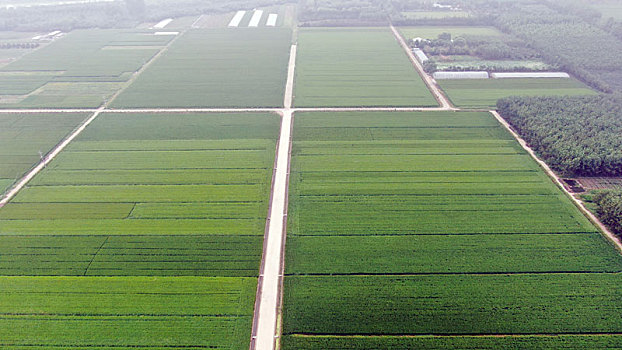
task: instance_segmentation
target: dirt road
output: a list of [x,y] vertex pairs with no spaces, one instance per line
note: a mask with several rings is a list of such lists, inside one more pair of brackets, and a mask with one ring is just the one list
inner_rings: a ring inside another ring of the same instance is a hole
[[434,80],[424,71],[423,67],[412,52],[403,38],[395,27],[392,24],[390,27],[395,37],[406,52],[411,61],[424,81],[428,88],[432,93],[440,105],[443,110],[457,110],[436,84]]

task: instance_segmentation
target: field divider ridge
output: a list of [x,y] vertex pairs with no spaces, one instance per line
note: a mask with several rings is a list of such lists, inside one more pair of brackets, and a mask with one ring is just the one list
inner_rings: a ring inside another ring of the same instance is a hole
[[393,34],[401,46],[404,50],[416,69],[426,85],[442,108],[442,110],[456,110],[449,100],[439,88],[436,84],[434,80],[425,72],[421,64],[414,55],[407,44],[402,36],[395,27],[391,23],[390,27]]
[[490,112],[497,120],[519,143],[524,150],[529,154],[564,193],[568,197],[572,200],[573,204],[600,230],[611,243],[617,248],[618,252],[622,253],[622,241],[615,235],[590,211],[586,208],[585,204],[570,193],[564,185],[559,177],[544,161],[540,159],[534,151],[521,136],[517,134],[508,122],[496,111],[492,110]]

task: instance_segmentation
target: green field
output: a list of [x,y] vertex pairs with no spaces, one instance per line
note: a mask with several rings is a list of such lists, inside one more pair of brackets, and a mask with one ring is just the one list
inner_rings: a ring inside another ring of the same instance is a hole
[[399,29],[405,39],[409,39],[419,37],[426,39],[436,39],[440,33],[450,33],[454,37],[467,35],[488,36],[500,36],[504,35],[500,31],[493,27],[462,26],[418,26],[416,27],[402,27]]
[[[230,114],[214,115],[186,114],[174,116],[163,114],[106,114],[101,116],[5,207],[0,212],[0,232],[7,248],[1,266],[5,274],[84,275],[171,275],[256,276],[261,251],[278,123],[278,116],[263,114]],[[36,240],[44,239],[55,249],[46,251]],[[24,256],[24,252],[37,252],[36,258]],[[194,245],[192,251],[185,248],[188,244]]]
[[112,104],[116,107],[278,107],[283,105],[283,98],[291,40],[291,30],[282,28],[252,28],[245,30],[232,30],[227,29],[190,30],[175,42],[166,53],[151,66],[126,90]]
[[286,320],[284,333],[354,335],[369,334],[404,335],[433,334],[535,334],[580,333],[619,333],[622,329],[622,306],[619,302],[619,295],[622,290],[622,276],[618,274],[553,274],[535,275],[518,275],[364,276],[320,276],[292,277],[286,280],[285,291],[288,302],[284,316]]
[[135,30],[98,30],[74,31],[48,45],[43,47],[0,69],[0,107],[7,108],[64,108],[97,107],[107,100],[131,78],[133,73],[154,57],[171,40],[171,36],[155,36],[152,32]]
[[3,348],[17,349],[21,346],[29,348],[34,344],[39,348],[116,348],[126,346],[134,348],[189,348],[247,349],[256,283],[256,278],[206,278],[196,277],[154,278],[136,277],[129,278],[101,277],[88,278],[72,277],[2,277],[0,281],[0,313],[2,314],[0,336]]
[[[550,348],[566,344],[587,347],[587,343],[573,337],[507,339],[466,335],[601,333],[619,333],[620,325],[619,287],[622,258],[606,241],[489,113],[461,112],[377,113],[372,112],[308,113],[296,114],[292,154],[284,308],[284,349],[495,348]],[[594,341],[605,347],[621,343],[620,337],[598,337]],[[453,335],[449,337],[434,337],[430,335]]]
[[523,96],[552,96],[575,95],[594,95],[597,93],[590,89],[584,84],[575,79],[559,78],[518,78],[516,79],[480,79],[438,80],[439,86],[445,91],[447,95],[454,104],[459,107],[470,108],[494,108],[498,99],[514,95]]
[[295,106],[300,107],[385,106],[438,106],[435,100],[388,28],[300,28],[298,36],[298,46],[295,87]]
[[272,173],[279,118],[272,114],[105,114],[100,116],[9,203],[0,210],[0,310],[3,315],[0,344],[11,349],[34,345],[44,348],[159,348],[199,348],[248,349]]
[[465,350],[470,349],[487,350],[510,349],[532,350],[549,349],[582,349],[586,350],[601,349],[613,349],[622,347],[622,337],[618,335],[602,336],[568,335],[532,336],[513,335],[508,337],[490,336],[455,336],[451,337],[437,336],[418,336],[414,337],[394,336],[287,336],[283,338],[284,348],[303,350],[351,349],[371,349],[382,350],[405,349],[437,350],[442,349],[458,349]]
[[64,114],[60,113],[48,114],[0,114],[0,194],[4,193],[16,180],[20,178],[40,160],[40,153],[46,154],[58,143],[84,120],[87,116],[81,113]]

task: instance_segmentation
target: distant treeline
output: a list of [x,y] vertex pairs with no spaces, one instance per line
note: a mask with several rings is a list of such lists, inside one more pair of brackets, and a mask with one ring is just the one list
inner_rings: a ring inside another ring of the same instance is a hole
[[622,176],[622,96],[601,95],[599,96],[573,97],[512,97],[499,100],[497,106],[498,111],[517,131],[543,159],[548,164],[556,170],[566,175],[591,176]]
[[67,31],[83,28],[117,28],[130,27],[144,21],[156,21],[169,17],[174,17],[207,13],[221,13],[291,2],[297,1],[295,0],[176,0],[122,0],[114,2],[91,3],[24,8],[20,7],[13,9],[0,9],[0,30],[21,31],[43,31],[60,30]]

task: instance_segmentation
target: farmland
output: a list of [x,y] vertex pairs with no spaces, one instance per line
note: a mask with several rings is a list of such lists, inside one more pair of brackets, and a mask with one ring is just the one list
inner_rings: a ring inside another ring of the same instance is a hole
[[94,277],[90,278],[68,277],[2,277],[0,281],[0,307],[2,315],[0,335],[4,348],[15,349],[40,343],[39,348],[77,347],[118,348],[124,347],[173,348],[195,347],[208,348],[247,349],[248,338],[256,283],[255,278],[230,278],[170,277],[157,279],[142,277]]
[[595,95],[596,93],[578,80],[563,78],[516,78],[512,79],[482,79],[472,80],[468,79],[450,80],[438,80],[439,86],[445,91],[447,95],[456,106],[468,108],[494,108],[498,99],[511,96],[565,96],[588,95]]
[[[257,271],[264,225],[278,119],[268,115],[183,115],[173,119],[170,115],[107,115],[92,125],[60,156],[8,205],[0,211],[0,231],[6,247],[13,246],[5,256],[4,273],[14,275],[40,270],[42,274],[169,275],[183,274],[253,276]],[[42,235],[57,248],[40,255],[40,265],[30,257],[26,261],[17,247],[29,241],[22,249],[32,252],[43,248],[30,237],[15,236]],[[146,260],[137,255],[139,249],[159,251]],[[61,262],[77,251],[82,252],[72,257],[69,264]],[[176,253],[177,258],[170,258],[161,249]],[[232,247],[217,255],[218,247]],[[196,247],[191,250],[181,249],[189,243]],[[204,255],[199,252],[212,250],[213,254]],[[158,134],[164,127],[168,134]]]
[[[435,12],[432,2],[320,0],[289,4],[274,1],[216,2],[151,0],[143,13],[132,13],[119,1],[113,10],[93,21],[114,17],[109,26],[124,22],[124,29],[88,29],[65,32],[29,51],[5,54],[22,58],[0,66],[0,192],[4,191],[72,130],[77,132],[33,178],[27,178],[0,203],[0,347],[10,349],[217,349],[226,350],[427,349],[622,349],[622,261],[620,253],[542,168],[492,113],[498,99],[513,95],[595,95],[580,72],[534,44],[543,39],[522,36],[533,19],[508,17],[508,8],[524,2],[502,1],[460,5],[465,11]],[[617,140],[615,129],[602,133],[603,125],[613,125],[616,96],[557,97],[589,130],[562,122],[556,129],[577,133],[573,146],[598,148],[582,155],[616,170],[616,151],[599,141]],[[398,30],[393,25],[423,22],[479,25],[400,27],[403,37],[433,39],[406,43],[430,54],[425,70],[432,73],[439,62],[461,63],[460,71],[484,64],[483,70],[567,70],[578,79],[427,80],[394,35]],[[519,108],[509,119],[517,119],[538,105],[533,98],[514,97],[499,101],[499,109]],[[552,113],[560,103],[551,97],[536,111]],[[172,18],[165,32],[155,34],[153,25],[163,18]],[[560,29],[569,23],[569,14],[549,17]],[[614,216],[620,194],[606,204]],[[57,23],[80,11],[48,19]],[[83,25],[87,17],[65,25],[69,28]],[[555,0],[541,6],[555,12]],[[542,7],[517,9],[521,15]],[[89,116],[89,126],[74,129]],[[542,127],[549,130],[560,117]]]
[[291,38],[291,30],[282,28],[252,28],[233,30],[224,29],[190,30],[174,43],[166,53],[143,73],[137,80],[114,101],[113,107],[277,107],[282,106]]
[[[7,323],[0,335],[3,345],[15,347],[36,343],[47,346],[130,347],[206,347],[245,349],[248,345],[262,246],[279,117],[269,114],[108,114],[98,118],[11,202],[0,210],[0,274],[0,307]],[[21,332],[9,331],[17,324]],[[34,327],[39,331],[35,334],[26,332]]]
[[73,114],[49,113],[51,114],[10,114],[0,115],[0,193],[4,192],[14,181],[20,177],[40,160],[40,153],[45,154],[85,119],[86,115],[81,113]]
[[48,107],[62,108],[97,107],[107,100],[131,78],[132,74],[157,54],[170,40],[171,36],[155,36],[151,33],[143,31],[117,30],[84,30],[70,33],[48,45],[23,57],[0,69],[0,107],[21,108]]
[[[620,332],[616,286],[622,266],[620,257],[488,113],[454,112],[393,113],[377,112],[308,113],[297,113],[294,129],[286,265],[284,324],[284,349],[346,348],[351,349],[410,347],[433,348],[456,346],[467,348],[494,348],[524,343],[526,348],[555,344],[586,344],[572,337],[545,338],[474,338],[467,335],[597,332]],[[594,341],[606,344],[620,344],[621,338],[600,338]],[[431,337],[432,333],[460,337]]]
[[298,51],[296,71],[295,102],[296,107],[373,106],[436,106],[437,103],[388,29],[362,28],[301,28],[298,37]]

